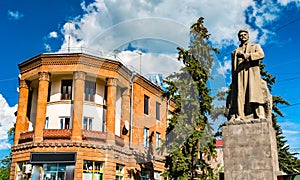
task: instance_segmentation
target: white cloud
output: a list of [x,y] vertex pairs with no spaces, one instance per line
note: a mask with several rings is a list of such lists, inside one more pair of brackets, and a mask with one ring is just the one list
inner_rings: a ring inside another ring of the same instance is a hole
[[[96,0],[96,1],[87,5],[84,1],[81,5],[85,13],[83,16],[78,16],[70,23],[66,23],[61,31],[65,36],[65,40],[61,48],[66,50],[69,45],[72,47],[86,47],[102,51],[106,50],[111,51],[111,48],[117,48],[125,43],[143,38],[153,38],[176,42],[187,42],[187,34],[191,25],[201,16],[205,18],[204,23],[212,35],[211,39],[218,47],[226,46],[230,43],[238,44],[237,32],[241,29],[249,29],[252,41],[257,41],[259,32],[262,33],[259,40],[262,44],[270,34],[267,30],[263,28],[264,24],[276,20],[279,9],[279,3],[274,3],[270,0],[263,1],[263,4],[257,7],[254,0],[247,0],[243,1],[235,0],[230,1],[224,0],[206,0],[202,1],[194,0],[190,0],[179,5],[171,0],[158,0],[147,2],[143,0],[134,0],[129,3],[125,0],[113,1]],[[252,29],[246,22],[245,12],[250,6],[254,10],[246,15],[251,18],[256,20],[252,22],[258,29]],[[183,47],[188,44],[182,44]]]
[[292,2],[295,2],[299,7],[300,3],[299,0],[278,0],[278,1],[281,5],[285,6]]
[[14,114],[17,109],[17,105],[13,106],[15,107],[10,107],[2,95],[0,93],[0,150],[9,148],[10,146],[8,139],[7,131],[14,125],[16,119]]
[[51,46],[48,44],[44,44],[45,50],[47,51],[51,51]]
[[18,11],[16,11],[8,10],[8,15],[10,19],[17,20],[22,19],[20,18],[24,17],[24,15]]
[[[142,53],[141,57],[137,52],[136,52],[130,51],[124,51],[120,53],[119,52],[118,56],[122,61],[122,62],[126,64],[128,68],[135,71],[139,73],[141,69],[141,71],[142,75],[151,74],[161,74],[165,76],[169,75],[171,73],[180,69],[181,64],[180,62],[176,60],[177,54],[161,54],[147,53]],[[162,66],[158,65],[160,64],[164,64]]]
[[288,118],[285,118],[284,122],[279,122],[279,126],[280,124],[282,131],[283,129],[283,134],[288,140],[288,144],[290,144],[291,148],[298,148],[300,147],[299,138],[300,130],[299,132],[300,124],[298,123],[291,122]]
[[292,135],[299,134],[300,132],[300,131],[294,130],[283,130],[283,133],[287,135]]
[[217,70],[219,74],[223,75],[225,77],[231,70],[231,60],[226,60],[225,62],[224,60],[223,66],[221,63],[220,66]]
[[[132,0],[130,4],[125,0],[113,0],[109,1],[101,0],[96,0],[89,4],[82,2],[81,4],[84,14],[78,16],[65,24],[61,30],[64,37],[64,41],[59,52],[66,52],[70,49],[76,49],[80,51],[82,47],[92,51],[100,51],[104,54],[114,54],[115,49],[119,51],[118,56],[122,58],[130,66],[134,66],[139,73],[138,54],[129,51],[138,50],[143,51],[142,62],[142,73],[146,74],[156,71],[165,71],[168,73],[178,70],[177,66],[172,66],[171,63],[178,63],[176,58],[177,46],[187,48],[189,44],[189,27],[200,17],[204,17],[204,23],[211,35],[211,40],[214,45],[219,48],[225,47],[232,44],[236,46],[239,43],[237,33],[241,29],[248,29],[250,34],[250,40],[253,42],[265,43],[267,39],[272,33],[263,27],[268,24],[278,19],[281,4],[268,0],[263,1],[259,4],[254,0],[234,0],[230,1],[224,0],[189,0],[179,5],[172,0],[155,0],[151,1],[139,0]],[[218,83],[211,82],[212,86],[219,88],[220,87],[226,86],[225,77],[229,74],[231,67],[229,59],[223,59],[218,62],[220,66],[214,70],[216,74],[222,76],[217,78]]]
[[50,32],[48,37],[51,38],[57,38],[58,36],[57,32],[55,31],[51,31],[53,32]]

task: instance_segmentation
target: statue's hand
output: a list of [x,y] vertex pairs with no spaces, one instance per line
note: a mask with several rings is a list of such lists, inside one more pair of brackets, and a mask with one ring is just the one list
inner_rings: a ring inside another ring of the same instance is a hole
[[243,53],[244,58],[248,61],[250,57],[250,54],[249,53],[245,53],[244,55]]
[[250,56],[250,54],[249,53],[245,53],[242,51],[238,51],[237,53],[237,57],[245,59],[247,62],[249,60]]
[[237,57],[241,57],[244,58],[244,54],[243,51],[238,51],[237,53]]

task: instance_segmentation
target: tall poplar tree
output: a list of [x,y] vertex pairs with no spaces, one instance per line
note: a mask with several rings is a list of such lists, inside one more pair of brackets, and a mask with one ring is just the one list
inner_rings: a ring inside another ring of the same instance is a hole
[[207,85],[213,61],[212,53],[218,53],[217,49],[212,47],[209,43],[209,39],[210,35],[207,29],[203,24],[204,18],[200,17],[190,28],[190,45],[187,50],[178,46],[178,60],[182,62],[182,67],[179,72],[174,73],[166,78],[165,83],[167,84],[167,88],[164,93],[164,97],[171,99],[175,106],[175,110],[171,112],[171,116],[167,129],[167,139],[166,143],[169,154],[166,159],[166,170],[163,175],[172,179],[192,179],[196,178],[201,179],[215,179],[214,169],[209,165],[209,160],[216,157],[215,144],[215,139],[213,135],[212,129],[209,124],[208,120],[212,106],[212,98],[210,95],[210,91]]

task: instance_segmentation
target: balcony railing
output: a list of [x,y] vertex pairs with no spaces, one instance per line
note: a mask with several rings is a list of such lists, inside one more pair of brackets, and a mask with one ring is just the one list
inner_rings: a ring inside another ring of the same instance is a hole
[[46,139],[70,139],[72,134],[71,131],[71,129],[44,129],[43,134],[43,138]]
[[105,142],[106,142],[106,132],[96,131],[86,130],[82,130],[82,136],[83,140],[90,140],[95,141],[99,140]]
[[33,141],[34,132],[33,131],[30,131],[26,132],[20,133],[19,143],[23,143]]
[[[48,141],[52,139],[55,140],[71,140],[72,132],[72,130],[70,129],[44,129],[43,132],[43,139]],[[98,131],[82,130],[82,140],[85,141],[97,141],[105,143],[107,138],[106,139],[107,133],[105,132]],[[34,138],[34,132],[32,131],[28,131],[30,132],[24,132],[20,134],[19,143],[32,142]],[[115,136],[115,144],[119,146],[125,146],[125,143],[123,138],[116,135]]]
[[116,135],[115,136],[115,141],[116,145],[118,145],[123,147],[125,145],[124,140],[124,139]]

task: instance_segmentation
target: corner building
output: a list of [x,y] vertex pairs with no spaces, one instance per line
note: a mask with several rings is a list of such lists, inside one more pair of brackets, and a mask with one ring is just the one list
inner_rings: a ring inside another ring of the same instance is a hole
[[120,62],[81,53],[68,53],[64,54],[41,54],[19,64],[20,73],[19,84],[19,97],[14,142],[12,149],[12,163],[10,175],[11,180],[31,179],[36,180],[104,180],[120,179],[124,180],[131,179],[163,179],[160,175],[164,170],[164,159],[165,153],[158,150],[165,136],[167,114],[170,107],[167,100],[162,98],[160,87],[152,83],[144,77],[131,71]]

